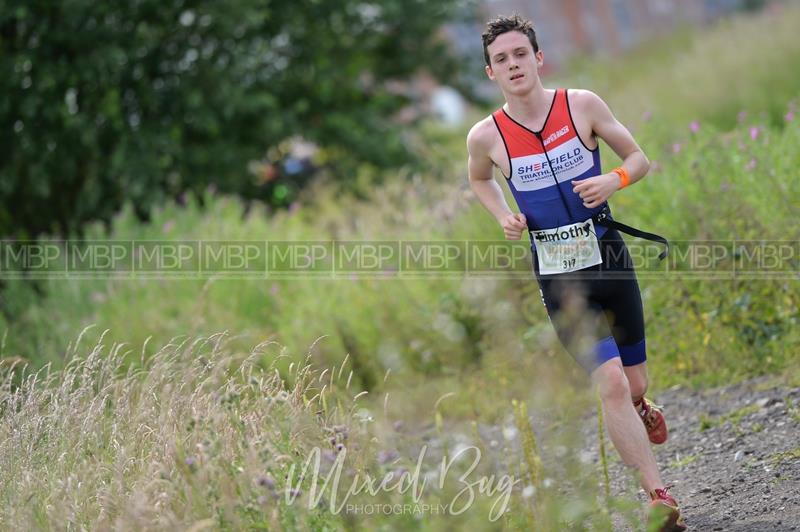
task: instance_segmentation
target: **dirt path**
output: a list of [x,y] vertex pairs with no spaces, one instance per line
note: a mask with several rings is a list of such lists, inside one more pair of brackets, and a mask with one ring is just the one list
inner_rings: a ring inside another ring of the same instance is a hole
[[[788,388],[771,385],[769,380],[761,378],[731,386],[698,392],[675,388],[656,395],[654,400],[663,407],[670,430],[670,439],[663,445],[654,448],[665,481],[674,485],[672,490],[682,505],[690,530],[705,531],[767,531],[774,532],[800,530],[800,388]],[[643,491],[632,492],[625,481],[630,475],[617,460],[610,465],[612,494],[646,499]],[[587,430],[587,441],[596,441],[596,430]],[[596,446],[590,450],[596,462],[598,455]]]

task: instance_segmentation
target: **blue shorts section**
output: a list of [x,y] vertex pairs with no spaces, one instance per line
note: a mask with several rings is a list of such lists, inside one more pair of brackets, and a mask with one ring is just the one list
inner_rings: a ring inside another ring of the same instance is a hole
[[643,339],[639,342],[631,345],[623,346],[619,346],[619,351],[622,361],[623,366],[631,366],[646,362],[646,352],[645,339]]
[[595,346],[595,369],[609,360],[620,356],[620,351],[613,337],[614,336],[609,336],[599,341]]

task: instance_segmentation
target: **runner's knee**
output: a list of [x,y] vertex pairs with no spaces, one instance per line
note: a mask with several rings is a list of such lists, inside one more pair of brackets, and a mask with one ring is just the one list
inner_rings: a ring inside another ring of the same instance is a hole
[[594,375],[600,397],[604,401],[624,400],[629,401],[631,396],[629,382],[621,366],[612,362],[605,364],[596,370]]

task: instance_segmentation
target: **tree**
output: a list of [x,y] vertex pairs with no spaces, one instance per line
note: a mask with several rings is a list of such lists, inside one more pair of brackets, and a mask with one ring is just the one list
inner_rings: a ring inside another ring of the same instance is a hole
[[390,119],[405,103],[405,97],[390,90],[390,81],[408,78],[423,65],[434,72],[453,72],[457,64],[437,37],[437,29],[449,14],[454,0],[431,2],[423,0],[230,0],[223,2],[200,2],[196,0],[60,0],[0,1],[0,64],[5,75],[0,80],[1,143],[5,152],[0,161],[0,236],[31,239],[42,233],[75,235],[88,220],[107,220],[129,199],[143,219],[153,205],[186,192],[198,193],[212,183],[219,190],[252,197],[265,193],[246,170],[248,161],[262,158],[268,149],[298,135],[329,150],[336,160],[364,161],[385,167],[409,160],[399,129]]

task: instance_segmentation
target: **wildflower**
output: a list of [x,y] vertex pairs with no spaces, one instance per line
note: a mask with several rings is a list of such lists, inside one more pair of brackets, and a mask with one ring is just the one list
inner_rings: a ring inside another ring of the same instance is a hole
[[746,119],[747,115],[747,111],[743,110],[739,112],[737,116],[737,120],[741,123],[742,122]]
[[378,462],[383,465],[387,464],[399,457],[398,453],[394,450],[381,450],[378,454]]
[[681,150],[681,144],[679,143],[674,143],[672,149],[673,153],[676,154],[680,152]]
[[784,117],[786,121],[793,121],[794,119],[794,112],[791,110],[787,112],[787,113]]
[[698,132],[700,128],[700,124],[696,121],[692,121],[689,126],[689,128],[692,133],[696,133]]
[[196,457],[192,456],[188,456],[184,461],[185,465],[188,467],[191,472],[194,472],[197,466],[197,461]]
[[277,295],[279,291],[279,287],[278,284],[273,282],[270,288],[270,294],[274,296],[276,296]]
[[758,138],[760,131],[760,127],[751,127],[749,132],[750,132],[751,141],[752,140],[756,140]]
[[275,488],[275,484],[274,480],[271,476],[267,474],[268,475],[262,475],[256,478],[256,482],[259,486],[267,488],[271,490]]
[[165,233],[170,231],[174,228],[175,224],[174,220],[169,220],[163,224],[162,228],[162,232],[166,232]]
[[332,451],[325,449],[322,453],[322,457],[326,460],[330,462],[334,462],[336,459],[336,455]]
[[752,171],[756,168],[757,164],[756,158],[752,158],[747,164],[744,168],[748,171]]

